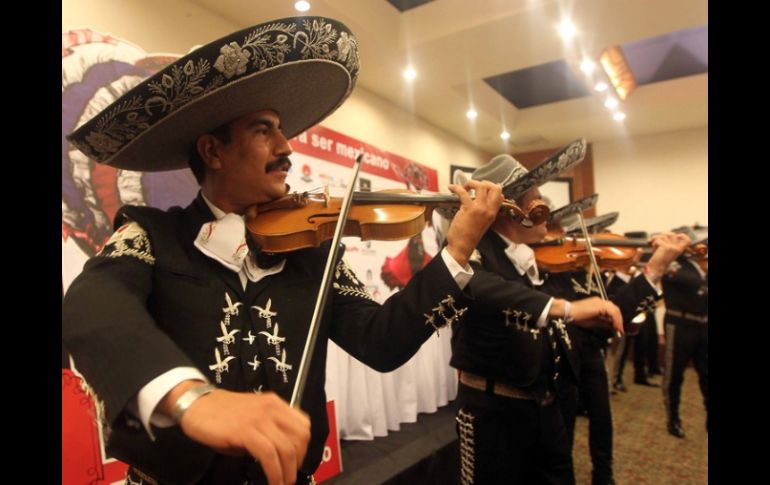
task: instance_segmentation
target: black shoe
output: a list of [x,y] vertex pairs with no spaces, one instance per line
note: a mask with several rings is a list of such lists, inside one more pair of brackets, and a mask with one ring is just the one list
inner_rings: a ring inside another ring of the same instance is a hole
[[656,383],[651,382],[646,379],[635,379],[634,382],[635,384],[640,385],[651,387],[660,387],[660,385]]
[[684,438],[685,434],[681,425],[681,423],[675,421],[668,423],[668,433],[678,438]]
[[624,385],[622,381],[616,381],[613,385],[612,387],[617,391],[624,392],[628,392],[628,388]]
[[595,480],[597,479],[592,480],[592,485],[616,485],[616,483],[614,479],[610,478],[609,480]]

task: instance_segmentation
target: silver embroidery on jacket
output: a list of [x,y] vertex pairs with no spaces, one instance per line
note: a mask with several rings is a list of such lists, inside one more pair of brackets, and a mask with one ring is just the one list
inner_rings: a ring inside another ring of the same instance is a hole
[[460,409],[456,417],[456,421],[458,425],[460,444],[460,456],[461,460],[460,467],[460,477],[462,485],[474,484],[475,452],[475,442],[473,422],[475,418],[472,414],[467,413]]
[[505,317],[505,327],[513,327],[519,331],[529,332],[532,336],[534,340],[537,340],[540,332],[540,328],[534,327],[535,328],[529,326],[529,321],[532,317],[532,315],[526,312],[518,310],[514,310],[507,308],[502,312]]
[[221,384],[222,380],[221,375],[224,372],[229,372],[229,361],[236,359],[237,358],[233,356],[229,356],[222,360],[221,355],[218,348],[215,347],[214,351],[216,363],[209,365],[209,370],[215,371],[215,378],[216,382]]
[[288,384],[287,372],[294,367],[290,364],[286,364],[286,351],[287,350],[283,349],[280,360],[275,357],[269,357],[268,360],[274,361],[276,372],[282,373],[283,377],[283,382]]
[[358,280],[353,271],[349,268],[344,260],[340,260],[335,269],[333,287],[338,294],[345,296],[351,295],[371,300],[375,300],[368,292],[365,286]]
[[553,321],[554,326],[559,330],[560,336],[570,350],[572,347],[571,340],[567,331],[563,318],[558,318]]
[[447,297],[440,301],[437,306],[431,309],[431,313],[427,313],[422,316],[426,316],[425,325],[431,325],[436,331],[437,335],[439,335],[439,329],[451,324],[460,318],[467,311],[467,307],[459,308],[459,309],[454,306],[455,300],[451,295],[447,295]]
[[220,321],[220,327],[222,334],[221,336],[216,338],[216,341],[222,343],[223,352],[226,356],[230,354],[228,346],[235,343],[235,334],[241,331],[238,329],[234,329],[228,332],[227,326],[225,325],[224,321]]
[[651,313],[655,311],[656,305],[656,299],[653,295],[649,295],[643,300],[636,309],[636,313],[637,312]]
[[231,316],[235,315],[235,316],[239,315],[239,307],[244,304],[240,302],[234,303],[233,302],[228,292],[225,293],[226,306],[222,310],[224,313],[224,320],[223,322],[225,326],[229,326],[230,322]]
[[277,311],[271,311],[271,306],[272,302],[270,297],[267,302],[264,308],[256,305],[250,307],[258,311],[258,318],[265,319],[267,329],[270,329],[272,325],[272,318],[278,315]]
[[145,230],[136,221],[132,221],[123,225],[113,234],[97,256],[115,258],[125,256],[130,256],[138,259],[152,266],[155,264],[155,258],[152,253],[150,241]]

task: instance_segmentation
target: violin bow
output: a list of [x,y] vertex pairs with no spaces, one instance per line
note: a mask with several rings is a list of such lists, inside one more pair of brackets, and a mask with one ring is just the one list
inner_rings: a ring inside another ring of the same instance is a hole
[[352,194],[360,171],[363,153],[356,158],[353,170],[353,174],[342,203],[330,249],[320,287],[298,371],[297,377],[290,402],[291,407],[299,408],[309,372],[309,361],[313,353],[323,312],[328,296],[335,262],[339,255],[341,239],[353,198]]
[[[583,234],[591,265],[592,273],[594,277],[602,298],[603,300],[608,301],[608,296],[605,287],[601,278],[601,274],[594,252],[590,236],[582,212],[577,212],[578,219],[580,223],[580,227]],[[620,339],[623,335],[617,330],[616,335]]]

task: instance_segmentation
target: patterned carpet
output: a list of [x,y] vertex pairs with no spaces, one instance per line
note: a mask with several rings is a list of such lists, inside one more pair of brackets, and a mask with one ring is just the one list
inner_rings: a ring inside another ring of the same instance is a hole
[[[633,365],[629,363],[625,368],[624,380],[629,392],[612,395],[611,400],[614,428],[614,474],[617,485],[643,484],[658,485],[678,484],[676,485],[708,484],[708,435],[705,430],[705,413],[695,371],[690,367],[685,372],[680,413],[686,435],[685,439],[679,439],[667,433],[661,388],[633,385]],[[578,416],[573,455],[577,485],[591,485],[591,468],[587,438],[588,419]],[[659,376],[650,380],[658,384],[662,381]]]

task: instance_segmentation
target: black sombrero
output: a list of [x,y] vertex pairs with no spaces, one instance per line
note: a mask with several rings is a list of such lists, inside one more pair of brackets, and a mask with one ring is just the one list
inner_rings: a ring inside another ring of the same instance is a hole
[[557,222],[582,212],[595,206],[598,200],[598,193],[594,193],[577,201],[573,202],[551,212],[549,219],[550,221]]
[[[619,216],[619,212],[611,212],[602,215],[586,219],[585,222],[588,231],[593,233],[602,231],[615,223]],[[571,223],[564,228],[564,233],[573,233],[581,231],[581,226],[579,220]]]
[[67,137],[75,147],[98,162],[124,169],[146,171],[157,171],[186,168],[190,148],[198,136],[241,116],[260,109],[271,109],[279,114],[285,137],[291,138],[319,122],[336,110],[351,93],[359,72],[359,57],[357,41],[348,28],[336,20],[320,17],[299,17],[281,19],[247,28],[200,47],[166,67],[127,92]]
[[579,139],[558,150],[529,171],[520,162],[510,155],[506,154],[497,155],[486,164],[478,168],[470,175],[473,180],[485,180],[500,184],[503,188],[503,194],[506,199],[513,200],[519,198],[532,188],[539,186],[555,178],[560,174],[581,162],[586,154],[586,139]]

